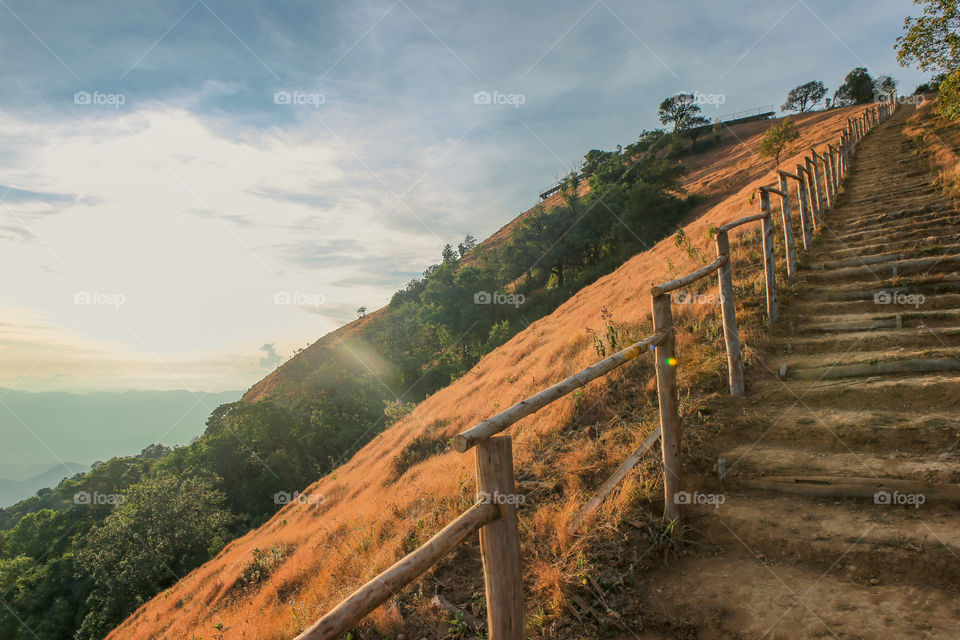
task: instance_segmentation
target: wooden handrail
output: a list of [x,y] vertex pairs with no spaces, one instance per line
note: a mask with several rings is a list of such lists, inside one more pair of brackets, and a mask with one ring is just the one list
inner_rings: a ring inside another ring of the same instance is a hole
[[762,213],[748,216],[728,223],[717,228],[718,231],[728,231],[739,226],[755,221],[761,220],[770,216],[769,212],[760,212]]
[[777,188],[768,186],[759,187],[760,191],[765,191],[769,193],[773,193],[779,195],[783,197],[787,195],[785,192]]
[[519,402],[502,412],[486,420],[480,422],[453,438],[453,448],[457,451],[463,453],[479,443],[504,430],[521,419],[535,412],[563,396],[618,367],[634,359],[644,351],[656,346],[664,337],[661,333],[657,333],[648,337],[538,393]]
[[491,502],[481,502],[474,505],[441,530],[425,543],[358,589],[350,596],[321,618],[311,627],[296,637],[295,640],[335,640],[355,626],[360,620],[430,568],[465,539],[476,532],[482,527],[500,517],[500,508]]
[[651,295],[658,296],[673,291],[711,274],[716,271],[725,264],[730,259],[726,256],[720,256],[709,264],[680,278],[655,286],[651,288]]
[[778,169],[777,172],[779,174],[793,179],[797,181],[800,181],[801,179],[797,174],[791,173],[787,171]]

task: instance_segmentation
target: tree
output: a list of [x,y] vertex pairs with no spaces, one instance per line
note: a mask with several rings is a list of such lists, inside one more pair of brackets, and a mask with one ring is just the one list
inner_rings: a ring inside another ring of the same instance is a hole
[[937,82],[939,93],[936,105],[937,112],[949,119],[960,119],[960,11],[957,0],[915,0],[915,3],[923,7],[923,14],[920,18],[907,17],[904,22],[905,35],[898,36],[895,48],[900,65],[916,64],[922,71],[937,70],[943,74]]
[[940,86],[946,78],[946,74],[941,73],[934,76],[929,81],[922,83],[915,88],[914,94],[934,93],[939,91]]
[[827,91],[824,85],[821,81],[810,81],[794,88],[788,94],[785,103],[781,106],[781,110],[786,111],[798,111],[802,114],[809,109],[813,109],[824,97]]
[[464,237],[464,241],[458,244],[458,252],[461,259],[470,251],[472,250],[477,246],[477,242],[476,238],[469,234]]
[[877,77],[874,83],[874,92],[876,97],[881,100],[886,100],[895,93],[898,83],[892,76],[886,74]]
[[857,67],[847,74],[844,82],[836,91],[833,98],[834,106],[848,106],[858,104],[866,104],[872,102],[874,98],[874,80],[865,67]]
[[663,100],[659,107],[659,119],[662,124],[674,124],[674,132],[690,136],[692,143],[695,148],[696,139],[702,132],[701,127],[709,124],[709,120],[701,115],[701,107],[697,104],[695,95],[681,93]]
[[947,76],[939,85],[939,94],[936,105],[937,112],[942,116],[950,120],[956,120],[960,119],[960,71],[954,71]]
[[958,10],[958,0],[915,0],[915,4],[923,6],[923,16],[917,18],[907,17],[904,22],[905,34],[898,37],[895,47],[900,65],[916,64],[923,71],[935,70],[950,71],[957,69],[960,65],[960,10]]
[[232,517],[223,509],[224,498],[209,482],[198,478],[180,479],[171,474],[158,474],[129,489],[126,502],[89,533],[77,556],[78,573],[92,582],[93,588],[87,599],[89,611],[76,634],[76,638],[93,640],[101,637],[158,591],[169,586],[215,553],[229,540],[228,527]]
[[760,144],[759,153],[760,157],[770,157],[775,158],[775,162],[779,164],[781,153],[795,140],[799,137],[799,132],[795,124],[790,119],[786,119],[781,122],[771,125],[766,132]]

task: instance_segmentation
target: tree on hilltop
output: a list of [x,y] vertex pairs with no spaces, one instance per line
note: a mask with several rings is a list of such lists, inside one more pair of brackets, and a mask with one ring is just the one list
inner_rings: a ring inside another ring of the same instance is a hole
[[785,103],[781,106],[781,110],[786,111],[799,111],[801,114],[808,110],[812,110],[826,95],[827,89],[821,81],[810,81],[794,88],[788,94]]
[[673,124],[675,132],[689,136],[692,142],[692,146],[695,147],[697,137],[702,133],[701,127],[711,123],[706,117],[702,116],[701,109],[697,102],[694,94],[686,93],[681,93],[663,100],[659,107],[659,119],[662,124]]
[[848,106],[871,103],[874,99],[874,91],[875,81],[865,67],[856,67],[847,74],[844,82],[835,92],[833,98],[833,107]]
[[896,91],[898,83],[892,76],[886,74],[877,77],[875,81],[874,90],[876,95],[885,99]]

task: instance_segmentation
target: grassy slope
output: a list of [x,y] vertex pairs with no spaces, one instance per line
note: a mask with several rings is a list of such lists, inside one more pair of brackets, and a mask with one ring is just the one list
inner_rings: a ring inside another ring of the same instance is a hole
[[[549,316],[538,321],[486,357],[467,375],[426,400],[409,416],[380,435],[335,472],[311,485],[303,494],[314,498],[287,506],[261,528],[231,543],[215,558],[142,607],[108,637],[112,639],[210,638],[218,621],[231,629],[222,637],[271,640],[291,637],[353,590],[448,522],[472,501],[473,456],[446,451],[411,467],[398,481],[393,481],[393,457],[418,434],[440,441],[585,366],[597,358],[584,327],[600,329],[599,310],[605,305],[632,338],[648,332],[649,285],[694,267],[694,260],[680,253],[669,237],[579,292]],[[531,502],[521,513],[525,575],[533,637],[557,637],[564,624],[563,603],[580,565],[597,557],[597,549],[619,545],[612,532],[624,517],[659,509],[656,464],[644,464],[602,508],[598,521],[587,535],[571,539],[565,532],[565,522],[596,486],[650,430],[654,417],[649,357],[609,380],[595,382],[582,394],[563,399],[512,429],[518,478],[557,481],[556,490],[531,493]],[[759,163],[755,152],[767,123],[748,123],[728,132],[723,145],[689,159],[688,187],[709,199],[692,214],[685,233],[710,256],[707,229],[755,210],[749,196],[760,185],[774,183],[771,163]],[[426,599],[405,595],[374,613],[366,622],[364,637],[393,636],[405,626],[429,629],[432,620],[426,602],[438,587],[451,600],[478,608],[482,582],[475,544],[466,545],[425,580]],[[722,392],[722,356],[711,343],[680,335],[681,383],[707,393]],[[834,139],[853,109],[796,117],[803,137],[793,148],[798,159],[809,146]],[[251,560],[253,548],[287,547],[286,561],[261,585],[244,589],[237,578]],[[283,367],[247,393],[247,399],[260,398],[283,373]],[[735,241],[734,261],[755,262],[756,249]],[[690,320],[697,323],[713,309],[689,309]],[[303,352],[355,329],[354,322]],[[748,344],[758,333],[745,321],[744,339]],[[741,287],[758,291],[755,273]],[[796,160],[788,156],[781,165],[792,169]]]

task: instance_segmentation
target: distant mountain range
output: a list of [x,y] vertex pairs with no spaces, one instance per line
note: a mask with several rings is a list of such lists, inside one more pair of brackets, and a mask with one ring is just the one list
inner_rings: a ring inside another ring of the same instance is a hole
[[[0,508],[9,506],[33,495],[40,489],[56,486],[60,481],[77,473],[89,470],[90,466],[74,463],[59,463],[52,467],[46,467],[37,474],[24,478],[8,479],[0,477]],[[0,475],[4,474],[8,466],[0,466]],[[9,466],[10,471],[15,472],[17,466]],[[38,467],[41,465],[31,465],[31,467]]]
[[6,506],[31,495],[40,488],[56,485],[63,477],[87,470],[92,463],[116,456],[136,454],[153,442],[170,446],[188,443],[203,432],[207,417],[218,405],[238,400],[243,392],[193,393],[185,390],[72,393],[62,392],[24,392],[0,388],[0,442],[0,506]]

